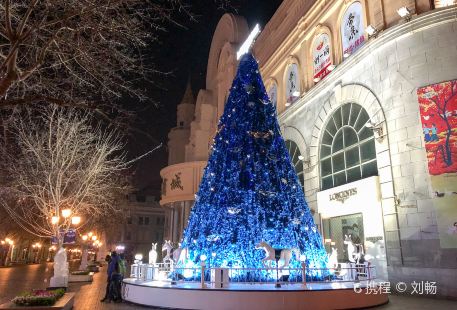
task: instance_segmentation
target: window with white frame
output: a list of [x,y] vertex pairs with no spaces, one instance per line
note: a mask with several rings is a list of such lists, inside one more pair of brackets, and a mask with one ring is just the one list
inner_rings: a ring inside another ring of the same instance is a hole
[[304,178],[303,163],[301,154],[297,144],[290,140],[286,140],[285,143],[290,155],[290,158],[295,170],[298,177],[303,190],[304,192]]
[[365,126],[369,120],[368,114],[364,108],[355,103],[348,103],[343,105],[334,112],[328,121],[324,129],[320,146],[320,165],[321,189],[323,190],[338,186],[375,175],[378,175],[374,135],[371,129]]

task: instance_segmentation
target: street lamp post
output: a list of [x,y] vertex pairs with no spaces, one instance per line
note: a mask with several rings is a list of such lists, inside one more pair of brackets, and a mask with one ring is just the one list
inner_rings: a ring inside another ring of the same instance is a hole
[[79,269],[80,270],[86,270],[88,265],[88,248],[86,243],[88,239],[88,235],[83,235],[82,238],[82,254],[81,263]]
[[[72,216],[72,209],[62,209],[59,213],[59,207],[56,207],[56,213],[51,218],[51,224],[53,225],[57,240],[58,245],[58,249],[55,255],[54,260],[54,275],[50,281],[50,287],[68,287],[68,276],[69,272],[67,259],[67,255],[63,247],[64,237],[71,225],[77,226],[81,221],[81,217],[77,216]],[[61,230],[63,227],[63,234],[61,234]],[[60,212],[63,220],[61,221]]]
[[33,251],[32,263],[39,263],[39,255],[41,251],[42,246],[41,243],[37,242],[36,243],[32,245]]
[[[92,241],[92,245],[94,248],[94,250],[102,245],[102,244],[98,239],[98,237],[92,232],[88,232],[90,233],[85,234],[81,237],[82,239],[82,249],[83,247],[81,262],[79,269],[80,270],[86,270],[88,266],[88,251],[89,245]],[[93,251],[95,252],[93,261],[96,261],[97,253],[97,251]]]
[[5,260],[4,266],[8,266],[9,265],[11,260],[12,260],[14,245],[14,241],[8,238],[5,238],[5,244],[9,245],[8,246],[8,250],[6,255]]

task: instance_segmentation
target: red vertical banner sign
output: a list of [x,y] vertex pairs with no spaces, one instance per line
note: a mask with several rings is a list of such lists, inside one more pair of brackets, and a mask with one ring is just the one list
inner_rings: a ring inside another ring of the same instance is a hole
[[313,78],[317,79],[321,79],[325,77],[329,72],[328,67],[332,64],[330,48],[330,40],[329,35],[325,33],[320,35],[314,40],[313,49],[313,61],[314,63]]
[[457,80],[444,82],[419,88],[417,91],[419,103],[423,134],[427,154],[429,173],[432,175],[439,175],[445,173],[457,172]]

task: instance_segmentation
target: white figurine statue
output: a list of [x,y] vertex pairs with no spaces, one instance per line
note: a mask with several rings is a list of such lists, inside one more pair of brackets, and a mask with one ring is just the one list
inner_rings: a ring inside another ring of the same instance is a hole
[[362,244],[354,244],[351,237],[351,234],[347,235],[345,235],[344,244],[347,244],[348,248],[348,258],[351,263],[356,263],[358,264],[364,261],[364,250]]
[[[263,241],[262,241],[254,248],[259,249],[264,249],[266,254],[266,258],[262,259],[262,263],[265,267],[269,268],[272,268],[272,262],[275,261],[275,250],[267,243]],[[300,259],[300,251],[297,249],[282,249],[280,255],[280,259],[278,260],[283,262],[283,264],[280,268],[287,268],[289,265],[290,260],[292,257],[292,253],[295,253],[297,261],[298,260]]]
[[330,254],[328,254],[328,265],[327,263],[328,268],[333,269],[338,267],[338,253],[337,249],[332,247],[332,253]]
[[67,287],[68,285],[68,276],[69,272],[67,259],[67,255],[65,249],[62,247],[60,247],[56,254],[54,258],[54,275],[51,279],[50,282],[50,286],[53,287]]
[[157,243],[152,243],[152,247],[150,251],[149,252],[149,264],[151,265],[155,265],[157,261],[157,255],[158,257],[157,248]]
[[184,264],[186,259],[187,259],[187,249],[185,248],[181,248],[181,244],[179,242],[178,248],[174,249],[171,240],[166,240],[163,245],[162,248],[162,252],[167,251],[166,255],[163,259],[163,263],[168,263],[172,262],[174,264]]

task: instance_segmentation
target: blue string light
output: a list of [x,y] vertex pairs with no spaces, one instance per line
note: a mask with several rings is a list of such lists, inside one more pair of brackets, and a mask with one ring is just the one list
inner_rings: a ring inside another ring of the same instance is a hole
[[[264,241],[278,249],[299,249],[300,253],[305,255],[308,268],[326,268],[327,255],[323,246],[321,237],[315,225],[284,142],[281,136],[277,119],[276,107],[270,102],[260,75],[257,62],[251,54],[246,54],[241,58],[237,74],[233,82],[224,112],[220,119],[207,165],[184,234],[182,247],[187,248],[190,258],[186,266],[199,265],[202,253],[208,258],[207,262],[212,267],[263,268],[262,260],[265,256],[265,251],[255,248],[259,242]],[[266,272],[239,275],[252,280],[263,280],[270,277]],[[290,267],[300,267],[299,257],[293,255]],[[322,278],[323,274],[316,271],[308,271],[307,276]]]

